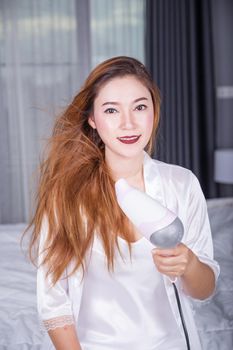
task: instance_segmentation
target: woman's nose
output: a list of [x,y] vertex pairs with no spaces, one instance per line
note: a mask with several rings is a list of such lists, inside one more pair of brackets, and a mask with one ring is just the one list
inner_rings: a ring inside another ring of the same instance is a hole
[[135,127],[135,122],[133,114],[131,111],[124,111],[121,116],[121,128],[124,129],[131,129]]

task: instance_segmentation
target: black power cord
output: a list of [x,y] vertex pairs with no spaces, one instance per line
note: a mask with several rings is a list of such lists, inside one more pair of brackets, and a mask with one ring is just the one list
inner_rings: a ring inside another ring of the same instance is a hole
[[191,349],[190,346],[189,338],[187,328],[185,322],[183,313],[179,296],[177,288],[174,282],[172,282],[172,283],[175,293],[177,303],[180,316],[184,332],[186,342],[187,346],[187,350],[189,350]]

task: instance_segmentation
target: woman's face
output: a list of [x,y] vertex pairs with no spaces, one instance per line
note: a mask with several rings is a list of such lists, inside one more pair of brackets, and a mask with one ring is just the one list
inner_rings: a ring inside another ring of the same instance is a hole
[[122,158],[133,158],[141,154],[148,142],[152,132],[154,116],[154,110],[151,95],[148,89],[136,78],[132,76],[127,76],[114,78],[105,84],[100,90],[94,102],[93,114],[89,118],[88,122],[98,133],[105,145],[105,154],[106,160],[110,161]]

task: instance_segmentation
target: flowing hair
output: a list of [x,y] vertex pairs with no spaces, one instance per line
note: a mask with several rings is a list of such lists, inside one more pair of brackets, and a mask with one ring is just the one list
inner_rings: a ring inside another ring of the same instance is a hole
[[114,259],[115,247],[119,248],[117,238],[118,233],[127,241],[130,253],[133,229],[129,221],[119,207],[115,196],[114,183],[109,170],[105,162],[104,151],[104,145],[96,130],[89,125],[88,119],[93,111],[93,104],[103,84],[116,77],[132,76],[136,78],[150,91],[153,103],[154,113],[153,130],[149,141],[145,149],[150,155],[153,150],[155,137],[159,121],[160,99],[159,92],[143,64],[134,58],[120,56],[106,60],[100,64],[91,72],[80,91],[58,119],[56,120],[53,132],[48,144],[48,155],[41,165],[40,176],[35,213],[28,227],[32,229],[29,248],[30,257],[33,262],[39,253],[38,243],[42,234],[42,224],[46,218],[47,224],[45,242],[43,248],[43,258],[41,264],[45,264],[47,268],[47,273],[52,275],[53,284],[57,282],[69,264],[74,261],[73,274],[80,266],[85,273],[84,261],[87,251],[93,245],[94,234],[98,234],[102,242],[106,256],[108,269],[114,271]]

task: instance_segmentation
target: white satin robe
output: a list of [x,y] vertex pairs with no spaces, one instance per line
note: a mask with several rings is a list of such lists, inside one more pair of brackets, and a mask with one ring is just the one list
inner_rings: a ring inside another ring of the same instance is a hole
[[[169,279],[157,272],[151,254],[152,244],[143,238],[132,244],[132,264],[129,259],[127,244],[123,239],[119,238],[119,242],[125,261],[124,263],[117,253],[115,271],[112,276],[107,272],[106,260],[101,242],[96,235],[92,249],[87,256],[86,260],[89,267],[82,283],[80,270],[70,277],[60,280],[54,287],[50,286],[51,281],[45,277],[45,271],[43,267],[38,268],[37,289],[38,310],[42,320],[48,329],[64,324],[75,323],[82,350],[165,350],[181,350],[186,349],[182,326],[172,285]],[[153,160],[145,152],[144,163],[144,176],[146,193],[160,202],[178,215],[184,225],[184,236],[182,241],[198,256],[201,261],[209,265],[213,270],[217,279],[219,272],[219,266],[213,259],[213,250],[211,234],[205,200],[198,181],[191,171],[175,165],[171,165]],[[199,350],[201,347],[193,316],[190,297],[186,296],[182,290],[178,279],[177,284],[190,340],[191,349]],[[54,349],[47,336],[43,349]],[[46,235],[46,221],[42,227],[41,246]],[[72,267],[70,266],[64,275],[68,274]]]

